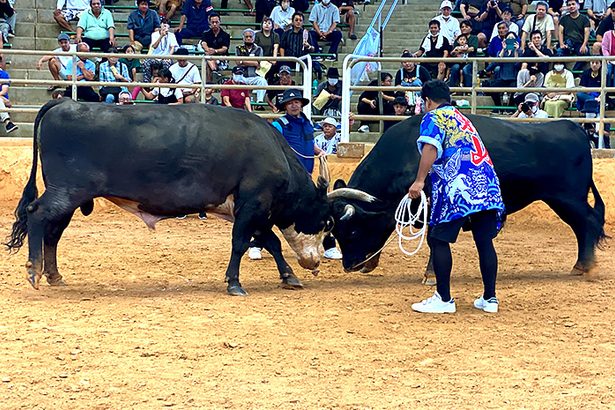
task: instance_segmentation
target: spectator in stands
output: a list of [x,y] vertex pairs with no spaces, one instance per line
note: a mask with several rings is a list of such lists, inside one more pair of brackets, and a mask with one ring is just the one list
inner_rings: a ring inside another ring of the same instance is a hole
[[456,18],[451,15],[452,9],[452,3],[448,0],[443,0],[440,5],[440,14],[435,17],[434,20],[438,20],[441,28],[440,32],[446,37],[451,45],[461,32],[459,22]]
[[[261,47],[263,51],[263,56],[272,57],[277,57],[279,53],[280,36],[273,30],[273,22],[270,18],[265,16],[261,23],[261,30],[255,33],[255,44]],[[268,82],[271,82],[277,69],[276,61],[272,60],[267,62],[263,61],[261,63],[262,70],[266,70],[266,78]]]
[[[608,57],[615,56],[615,26],[614,28],[606,32],[603,37],[601,45],[601,49],[602,55]],[[614,66],[615,68],[615,60],[608,61],[607,70],[607,80],[606,85],[610,87],[615,83],[614,77],[615,73]]]
[[130,92],[126,91],[121,91],[118,97],[118,105],[134,105],[135,103]]
[[[209,19],[210,29],[202,34],[201,41],[201,45],[204,51],[208,55],[217,55],[224,56],[228,55],[228,51],[230,46],[230,35],[220,27],[221,23],[221,17],[215,12],[209,15]],[[218,70],[223,70],[228,68],[228,60],[208,60],[207,81],[211,82],[213,78],[217,82],[223,75]]]
[[[395,98],[394,93],[387,91],[379,91],[365,90],[359,97],[359,101],[357,107],[357,111],[359,115],[380,115],[381,113],[384,115],[392,115],[394,111],[393,110],[392,104]],[[380,80],[381,86],[391,86],[393,78],[388,72],[380,72]],[[370,130],[369,125],[378,122],[371,120],[362,120],[359,128],[359,132],[369,132]],[[369,86],[378,86],[378,80],[374,80],[369,83]],[[382,103],[382,111],[380,107]]]
[[56,8],[53,14],[54,19],[63,30],[73,32],[76,30],[70,24],[71,21],[78,21],[82,12],[86,10],[90,7],[88,0],[57,0]]
[[256,19],[255,20],[256,23],[262,23],[263,19],[271,15],[273,9],[276,5],[276,0],[256,0],[255,3],[255,11],[254,9]]
[[[590,67],[583,72],[580,79],[579,87],[601,87],[601,64],[600,60],[590,61]],[[576,99],[576,103],[578,112],[585,112],[585,106],[587,101],[595,101],[599,103],[600,97],[600,92],[595,91],[591,92],[582,92],[577,92]]]
[[[516,24],[520,30],[523,25],[528,9],[528,0],[499,0],[502,10],[505,8],[510,8],[512,15],[512,22],[516,23]],[[512,29],[511,30],[518,34],[519,32]]]
[[290,0],[280,0],[279,5],[272,10],[271,17],[273,21],[274,25],[274,30],[281,38],[285,30],[290,29],[292,24],[293,14],[295,13],[295,9],[292,7],[290,7]]
[[[63,77],[67,80],[71,81],[73,78],[73,65],[75,66],[76,80],[77,82],[88,81],[93,81],[95,76],[96,66],[94,62],[84,57],[77,57],[74,59],[69,59],[63,71]],[[91,86],[77,86],[77,99],[92,102],[100,102],[100,97]],[[84,42],[77,44],[77,52],[89,52],[90,48],[88,44]],[[65,95],[71,95],[72,88],[70,85],[66,90]]]
[[[129,57],[124,58],[120,58],[120,62],[126,65],[127,68],[130,75],[130,81],[136,81],[136,77],[137,73],[141,68],[141,64],[139,58]],[[118,50],[118,52],[131,55],[135,55],[135,51],[132,45],[129,44]]]
[[[237,60],[237,65],[243,68],[244,83],[249,85],[264,86],[268,85],[267,80],[262,76],[260,71],[256,71],[261,69],[261,64],[259,61],[249,60]],[[254,42],[255,34],[254,30],[248,28],[243,31],[243,38],[244,44],[236,46],[235,56],[256,57],[263,57],[263,49]],[[259,103],[263,103],[264,101],[266,91],[262,89],[256,89],[257,101]]]
[[523,118],[537,118],[544,119],[548,118],[548,114],[544,111],[539,108],[540,104],[540,99],[538,95],[534,93],[527,93],[524,98],[523,102],[520,102],[515,113],[513,113],[512,117]]
[[183,6],[179,25],[175,32],[177,40],[179,45],[182,45],[183,39],[188,38],[200,38],[204,32],[209,29],[209,16],[213,11],[213,7],[210,0],[186,0]]
[[596,31],[596,41],[592,48],[592,54],[596,55],[600,54],[602,37],[608,31],[615,27],[613,16],[615,15],[615,1],[613,1],[609,7],[605,17],[601,21]]
[[490,41],[498,35],[497,26],[503,21],[508,27],[509,32],[513,32],[517,35],[519,35],[520,27],[512,21],[512,10],[508,7],[502,7],[501,12],[501,21],[500,21],[494,25],[489,38]]
[[169,25],[166,23],[161,23],[161,29],[152,33],[152,42],[150,46],[149,55],[153,58],[150,58],[143,60],[143,82],[151,82],[154,77],[152,74],[152,65],[155,64],[157,69],[165,68],[169,69],[173,63],[173,60],[169,58],[165,59],[160,58],[156,58],[156,56],[165,55],[173,55],[179,46],[174,33],[170,29]]
[[[221,90],[222,105],[224,106],[242,109],[252,112],[250,97],[250,91],[246,89],[225,89],[227,88]],[[244,71],[242,67],[238,66],[232,68],[232,78],[223,83],[226,85],[234,85],[245,84],[243,75]]]
[[183,100],[183,95],[181,89],[179,88],[161,87],[160,85],[173,83],[173,76],[168,68],[162,68],[157,72],[157,76],[153,80],[153,82],[159,84],[150,91],[143,89],[142,91],[147,100],[154,100],[159,104],[180,104]]
[[[9,99],[9,89],[10,83],[6,82],[1,84],[0,85],[0,108],[4,109],[7,108],[11,108],[12,105]],[[17,130],[18,126],[11,122],[8,112],[4,112],[0,112],[0,121],[4,123],[6,132],[10,133]],[[0,56],[0,80],[10,80],[10,75],[5,70],[5,65],[4,61]]]
[[280,56],[286,56],[299,57],[311,53],[316,52],[317,43],[313,42],[312,38],[303,27],[304,15],[300,12],[295,12],[292,17],[292,28],[285,31],[281,39],[280,48]]
[[0,44],[0,48],[3,48],[4,42],[8,42],[10,38],[14,37],[15,32],[16,14],[10,1],[6,0],[0,0],[0,31],[3,37],[3,40]]
[[167,21],[171,21],[171,20],[175,15],[177,9],[181,9],[184,0],[158,0],[156,4],[157,4],[158,8],[158,14],[162,17],[166,18]]
[[[506,38],[509,32],[507,23],[502,22],[497,25],[498,33],[498,37],[492,39],[487,50],[487,55],[491,57],[496,57],[500,56],[500,53],[504,47]],[[486,74],[491,75],[498,68],[498,64],[494,62],[490,62],[486,67],[480,74]]]
[[[47,62],[48,68],[54,80],[65,80],[65,74],[64,70],[66,66],[72,58],[71,56],[65,53],[76,51],[76,44],[70,44],[70,38],[65,32],[58,35],[57,40],[60,47],[57,48],[52,51],[53,55],[48,55],[41,57],[37,63],[37,69],[40,70],[45,62]],[[62,86],[51,85],[47,90],[51,92]]]
[[139,53],[143,47],[149,48],[152,41],[152,33],[160,28],[161,21],[157,13],[153,10],[149,10],[149,0],[137,0],[137,10],[133,10],[128,17],[127,26],[130,43]]
[[[527,63],[523,62],[517,76],[517,87],[521,88],[530,87],[543,87],[545,76],[549,69],[549,62],[540,63],[536,62]],[[531,40],[523,53],[523,57],[539,57],[546,58],[552,56],[552,52],[547,46],[542,43],[542,33],[538,30],[531,32]],[[524,92],[517,92],[512,99],[515,104],[521,103],[524,98]]]
[[[445,36],[440,33],[440,22],[437,20],[431,20],[429,23],[429,33],[422,41],[419,50],[415,53],[415,57],[444,58],[448,57],[450,50],[450,44]],[[430,73],[432,79],[444,79],[446,72],[446,64],[442,61],[438,63],[426,63],[422,64]]]
[[317,112],[321,115],[336,117],[340,117],[341,113],[342,85],[338,69],[334,67],[329,67],[326,76],[327,76],[327,80],[318,85],[316,92],[316,97],[313,102],[315,104],[319,99],[324,90],[326,96],[328,94],[327,100],[321,108],[317,108]]
[[[480,18],[481,12],[482,10],[490,0],[462,0],[459,8],[462,15],[463,19],[467,21],[471,21],[473,26],[473,33],[478,34],[481,30],[482,26]],[[480,41],[485,42],[486,38],[479,38]]]
[[[588,44],[590,32],[590,23],[588,18],[579,12],[577,0],[567,0],[567,4],[569,13],[561,17],[559,25],[559,47],[557,50],[557,56],[584,56],[589,55],[589,51]],[[580,70],[586,65],[586,61],[577,61],[572,70]]]
[[[189,55],[188,49],[180,48],[174,53],[177,57],[177,62],[171,65],[169,69],[173,77],[174,83],[179,84],[193,85],[200,84],[202,81],[200,76],[200,72],[197,66],[181,57]],[[182,98],[180,102],[185,103],[193,103],[198,102],[199,96],[199,89],[193,88],[181,88]]]
[[[515,87],[517,79],[517,63],[496,62],[498,63],[493,63],[499,68],[495,71],[494,79],[484,82],[486,87]],[[500,51],[497,57],[519,57],[519,47],[518,38],[515,33],[509,31],[504,40]],[[494,92],[496,93],[490,93],[496,106],[501,106],[503,101],[502,100],[502,95],[509,95],[506,93]],[[504,101],[504,104],[508,104],[509,101]],[[498,41],[498,39],[494,39],[493,41]]]
[[353,40],[357,40],[357,37],[355,33],[356,18],[355,13],[354,4],[353,0],[332,0],[333,4],[339,9],[340,15],[344,17],[344,22],[348,25],[349,29],[348,35],[349,39]]
[[[405,116],[409,115],[408,108],[408,103],[406,97],[403,95],[397,95],[393,102],[393,108],[395,116]],[[384,121],[384,131],[386,132],[389,128],[398,123],[398,121]]]
[[312,39],[312,43],[318,48],[318,41],[329,41],[330,45],[328,53],[333,55],[326,58],[327,61],[337,61],[337,56],[338,48],[342,38],[342,33],[335,28],[340,22],[340,10],[333,4],[331,4],[331,0],[321,0],[321,2],[315,4],[312,8],[309,19],[314,28],[309,33]]
[[593,29],[597,28],[602,20],[608,14],[609,8],[606,0],[585,0],[584,8],[587,12],[587,15],[590,20],[591,25]]
[[[469,82],[471,86],[471,63],[466,64],[460,63],[453,63],[450,69],[448,81],[450,87],[455,87],[459,86],[460,82],[466,86],[465,84]],[[468,36],[464,34],[460,34],[455,41],[453,45],[453,49],[451,51],[451,57],[460,58],[467,58],[472,55],[476,55],[475,48],[468,43]],[[469,81],[464,81],[464,77],[468,77]],[[467,73],[466,66],[470,66]]]
[[[431,79],[430,74],[424,66],[410,61],[403,61],[400,68],[395,75],[395,85],[410,86],[423,87],[421,86]],[[402,58],[409,58],[414,56],[407,50],[404,50],[401,55]]]
[[564,0],[548,0],[549,7],[547,12],[553,17],[554,22],[556,29],[558,29],[560,17],[567,13],[568,9],[564,4]]
[[483,47],[487,46],[493,29],[501,19],[503,5],[500,5],[499,1],[495,0],[488,0],[483,6],[479,15],[480,28],[478,28],[478,32],[479,44]]
[[552,40],[555,28],[553,17],[549,14],[547,14],[547,3],[541,1],[536,4],[536,13],[530,16],[526,19],[522,29],[521,42],[521,48],[524,52],[527,44],[528,38],[532,32],[538,29],[541,33],[542,44],[551,50],[552,46]]
[[84,42],[87,43],[90,49],[94,48],[98,48],[107,53],[111,47],[115,47],[115,28],[113,18],[110,11],[102,7],[101,0],[90,0],[90,9],[82,12],[78,24],[76,34],[76,43]]
[[[104,82],[123,82],[130,83],[130,75],[127,66],[119,61],[117,57],[109,56],[106,61],[102,62],[99,67],[99,81]],[[122,90],[128,92],[127,87],[113,86],[102,86],[99,91],[102,101],[111,104],[119,101],[119,95]]]
[[[478,43],[478,39],[476,35],[472,34],[472,27],[470,22],[466,21],[462,21],[460,25],[462,34],[458,38],[453,45],[453,49],[451,55],[460,53],[463,55],[467,54],[467,57],[474,57],[477,55]],[[472,84],[472,63],[462,64],[464,63],[455,63],[450,66],[449,82],[449,86],[453,87],[461,84],[466,87],[470,87]],[[459,40],[462,35],[466,40],[466,45],[462,46]]]
[[336,154],[338,145],[341,140],[341,134],[338,130],[339,125],[335,118],[327,117],[318,124],[321,126],[322,132],[318,134],[314,137],[314,142],[315,146],[328,155]]
[[205,88],[205,99],[204,103],[206,104],[215,105],[220,105],[220,103],[217,98],[213,95],[213,89],[209,88]]
[[[287,85],[285,86],[295,85],[295,81],[292,78],[292,71],[288,65],[282,65],[279,70],[278,78],[275,78],[271,84],[272,85]],[[279,112],[278,105],[281,98],[283,94],[284,90],[268,90],[266,94],[266,101],[269,106],[272,110],[275,113]]]
[[[574,99],[574,92],[564,90],[560,92],[550,92],[543,98],[544,110],[548,113],[550,117],[557,118],[561,117],[564,111],[570,106]],[[547,73],[545,80],[545,88],[561,88],[563,89],[575,87],[573,73],[566,69],[563,63],[559,62],[553,65],[553,69]]]

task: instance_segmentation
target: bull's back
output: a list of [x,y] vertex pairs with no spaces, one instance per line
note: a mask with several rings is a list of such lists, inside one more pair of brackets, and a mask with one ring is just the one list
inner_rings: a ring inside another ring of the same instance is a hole
[[253,179],[278,178],[288,166],[272,129],[265,121],[242,111],[196,104],[181,106],[148,105],[144,107],[122,106],[67,102],[49,110],[41,121],[39,139],[43,170],[48,180],[73,187],[87,187],[96,196],[114,195],[123,197],[139,188],[140,192],[158,192],[161,188],[178,194],[192,190],[205,190],[204,194],[217,197],[236,188],[249,172]]

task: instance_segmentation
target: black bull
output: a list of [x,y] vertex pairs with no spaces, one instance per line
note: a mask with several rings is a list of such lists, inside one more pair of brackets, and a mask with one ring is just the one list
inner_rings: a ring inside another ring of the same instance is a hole
[[[587,272],[594,264],[596,248],[604,238],[605,207],[592,178],[592,158],[586,135],[580,127],[569,121],[559,121],[542,124],[519,124],[482,116],[468,115],[481,136],[493,160],[500,182],[507,213],[511,214],[536,201],[544,201],[574,232],[578,245],[578,257],[573,272]],[[349,180],[348,187],[373,195],[380,200],[370,204],[360,204],[350,199],[337,198],[332,202],[335,221],[334,234],[339,242],[343,255],[343,265],[346,270],[370,272],[378,265],[379,254],[374,255],[384,244],[395,228],[394,211],[416,176],[420,157],[415,143],[419,135],[421,117],[413,117],[394,126],[383,135],[370,153],[359,165]],[[588,193],[591,189],[594,199],[594,208],[588,202]],[[345,186],[341,180],[335,186]]]
[[[284,287],[302,287],[283,257],[280,242],[272,231],[274,225],[280,229],[304,268],[315,269],[319,262],[324,231],[332,222],[326,194],[326,182],[321,179],[317,188],[282,136],[264,120],[244,111],[198,104],[182,106],[151,105],[135,107],[80,103],[64,100],[50,102],[41,109],[35,121],[33,162],[30,178],[15,212],[16,218],[7,246],[11,250],[19,250],[27,234],[29,249],[26,278],[37,289],[43,273],[50,284],[62,284],[62,277],[57,269],[56,252],[58,241],[78,207],[85,216],[92,212],[94,198],[103,197],[141,218],[152,229],[158,220],[204,211],[218,215],[234,222],[232,234],[232,251],[226,274],[227,292],[237,295],[246,294],[239,281],[240,259],[247,249],[251,236],[258,235],[265,248],[274,256]],[[45,192],[37,199],[36,174],[39,146]]]

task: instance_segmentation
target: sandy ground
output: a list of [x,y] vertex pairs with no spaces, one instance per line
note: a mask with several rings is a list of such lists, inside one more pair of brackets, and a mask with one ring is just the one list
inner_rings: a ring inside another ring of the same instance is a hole
[[[615,299],[615,255],[613,242],[598,254],[597,281],[568,275],[577,255],[572,231],[541,206],[511,217],[510,222],[495,244],[500,255],[499,296],[502,304],[498,315],[489,315],[471,308],[472,299],[481,293],[481,284],[470,236],[465,234],[454,248],[453,293],[457,300],[458,314],[438,317],[412,313],[409,304],[428,296],[433,290],[419,283],[427,256],[425,248],[416,258],[403,257],[393,244],[384,251],[380,267],[369,275],[344,273],[339,262],[325,261],[318,278],[298,267],[287,247],[285,252],[306,287],[302,292],[279,289],[276,268],[269,254],[261,261],[244,260],[241,277],[250,297],[236,298],[225,295],[224,272],[229,255],[231,224],[215,219],[200,221],[196,218],[162,221],[154,233],[132,216],[98,202],[94,214],[87,218],[77,214],[60,243],[59,265],[68,287],[32,290],[24,279],[27,251],[0,258],[0,409],[236,408],[241,409],[285,408],[298,409],[331,408],[356,409],[451,407],[456,408],[527,408],[590,409],[615,407]],[[5,236],[13,221],[12,212],[28,172],[20,163],[29,160],[30,150],[0,153],[0,230]],[[597,161],[596,181],[613,212],[615,192],[610,182],[615,170],[613,161]],[[610,212],[607,231],[613,235],[615,218]],[[349,163],[337,169],[347,173]]]

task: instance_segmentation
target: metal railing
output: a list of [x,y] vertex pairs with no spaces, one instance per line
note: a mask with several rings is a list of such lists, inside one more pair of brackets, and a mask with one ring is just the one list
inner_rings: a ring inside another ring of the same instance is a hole
[[[572,121],[580,123],[598,123],[599,148],[604,148],[604,125],[615,123],[615,118],[605,118],[607,93],[615,93],[615,87],[606,87],[607,73],[607,66],[609,62],[615,63],[615,56],[585,56],[581,57],[551,57],[547,58],[497,57],[445,58],[446,63],[472,64],[472,87],[451,87],[451,92],[459,92],[470,93],[470,107],[472,115],[477,113],[477,98],[479,93],[515,92],[561,92],[565,90],[571,92],[600,92],[600,110],[597,118],[566,118]],[[579,61],[601,61],[601,87],[550,88],[542,87],[489,87],[481,86],[478,81],[478,64],[491,62],[506,63],[519,63],[552,62],[575,63]],[[350,54],[345,57],[343,62],[342,73],[343,78],[349,78],[352,67],[358,63],[371,62],[381,63],[386,62],[402,62],[409,61],[417,64],[442,62],[442,58],[428,58],[414,57],[410,58],[392,57],[368,57]],[[342,84],[342,107],[341,112],[342,118],[348,118],[350,114],[350,96],[353,91],[373,90],[378,91],[420,91],[421,87],[392,86],[388,87],[352,85],[345,80]],[[408,117],[398,117],[379,115],[354,115],[354,120],[388,120],[399,121]],[[349,141],[350,125],[348,121],[343,121],[341,127],[341,139],[344,143]],[[522,122],[545,122],[557,120],[562,118],[535,119],[531,118],[513,118],[509,117],[508,120]]]

